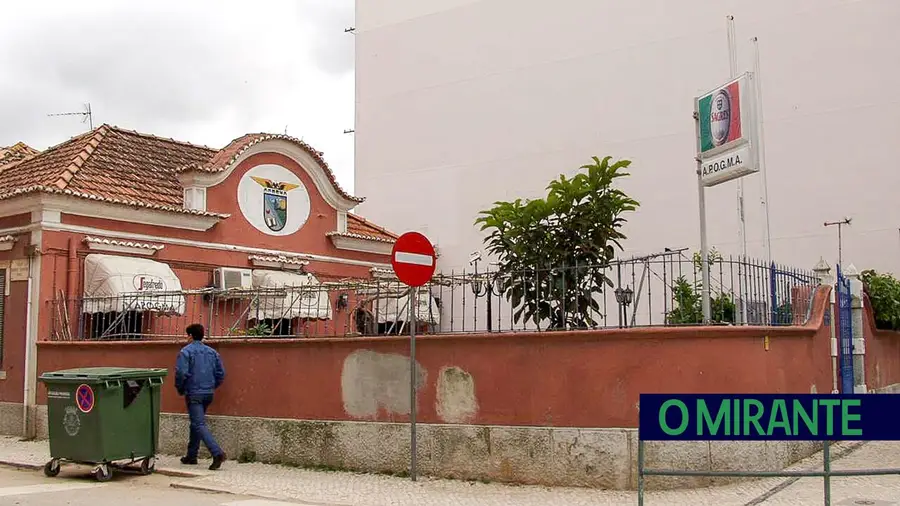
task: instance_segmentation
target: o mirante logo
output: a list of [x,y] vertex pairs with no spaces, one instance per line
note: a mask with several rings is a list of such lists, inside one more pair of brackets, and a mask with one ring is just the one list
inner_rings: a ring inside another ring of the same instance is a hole
[[830,439],[857,440],[900,440],[900,425],[895,422],[900,414],[900,395],[889,394],[869,395],[756,394],[711,394],[707,395],[687,394],[642,394],[640,398],[639,431],[641,440],[823,440]]
[[[788,436],[801,433],[801,428],[813,435],[818,435],[821,429],[825,435],[835,436],[835,421],[840,421],[840,436],[862,436],[862,431],[855,423],[860,421],[860,415],[854,411],[862,404],[860,399],[814,399],[810,406],[795,398],[790,404],[784,399],[775,399],[769,406],[756,399],[724,399],[716,406],[711,406],[703,399],[697,399],[695,405],[690,407],[680,399],[671,399],[664,402],[659,410],[659,427],[669,436],[679,436],[690,430],[694,430],[697,437],[707,435],[714,436],[721,433],[726,436],[775,435],[776,431]],[[673,411],[677,421],[674,427],[669,423]],[[854,422],[855,428],[851,427],[850,422]]]

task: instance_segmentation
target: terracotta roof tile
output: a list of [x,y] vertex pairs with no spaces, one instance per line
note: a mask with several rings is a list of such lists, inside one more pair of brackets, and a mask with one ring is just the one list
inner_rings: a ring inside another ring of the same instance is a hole
[[183,190],[175,176],[174,169],[194,160],[198,161],[210,158],[216,151],[212,149],[130,131],[107,125],[103,125],[97,129],[73,138],[5,169],[0,180],[0,199],[38,192],[45,192],[70,195],[75,197],[167,211],[191,214],[200,214],[225,218],[227,214],[183,209]]
[[0,147],[0,171],[19,163],[33,156],[37,155],[39,151],[22,142],[19,142],[11,146],[5,147]]
[[141,243],[137,242],[95,237],[90,236],[86,236],[83,240],[84,243],[91,244],[98,244],[112,246],[120,246],[143,249],[154,251],[159,251],[165,248],[165,246],[160,244]]
[[391,243],[395,242],[398,236],[382,227],[376,225],[368,221],[364,218],[353,214],[348,214],[347,227],[347,232],[332,232],[328,234],[330,236],[335,235]]
[[[196,170],[204,172],[220,172],[229,169],[243,152],[259,142],[272,139],[280,139],[295,143],[308,153],[322,166],[333,185],[343,197],[360,203],[365,199],[352,196],[342,189],[320,153],[301,140],[289,136],[255,133],[241,136],[219,150],[127,130],[105,124],[98,128],[40,152],[20,143],[13,147],[0,149],[0,157],[7,151],[15,151],[16,160],[3,166],[0,158],[0,200],[38,192],[68,195],[80,198],[181,213],[206,215],[227,218],[228,214],[184,209],[183,204],[183,189],[177,178],[178,173]],[[398,236],[356,215],[348,214],[347,232],[330,232],[330,234],[384,242],[394,242]]]

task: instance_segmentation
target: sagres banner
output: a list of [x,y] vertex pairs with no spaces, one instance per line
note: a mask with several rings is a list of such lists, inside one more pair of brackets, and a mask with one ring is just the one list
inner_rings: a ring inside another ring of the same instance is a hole
[[701,176],[705,186],[712,186],[756,172],[757,168],[754,137],[755,128],[755,113],[750,74],[745,74],[695,99],[695,110],[697,114],[697,145],[698,157],[701,161]]
[[742,139],[741,104],[740,86],[738,82],[733,82],[699,99],[700,142],[700,152],[704,153],[717,147]]

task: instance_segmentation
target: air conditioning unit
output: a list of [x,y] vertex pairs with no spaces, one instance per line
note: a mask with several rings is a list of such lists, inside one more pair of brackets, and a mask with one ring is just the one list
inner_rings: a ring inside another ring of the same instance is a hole
[[248,290],[252,288],[252,277],[251,270],[238,268],[221,267],[214,270],[214,287],[218,290]]

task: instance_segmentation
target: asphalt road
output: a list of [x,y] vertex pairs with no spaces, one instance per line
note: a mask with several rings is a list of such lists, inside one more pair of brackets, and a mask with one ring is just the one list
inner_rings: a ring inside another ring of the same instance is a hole
[[126,505],[181,506],[294,506],[290,503],[241,496],[207,493],[170,487],[171,479],[160,475],[146,476],[118,474],[109,482],[101,484],[92,479],[87,468],[64,468],[58,477],[46,478],[41,471],[20,470],[0,467],[0,506],[122,506]]

